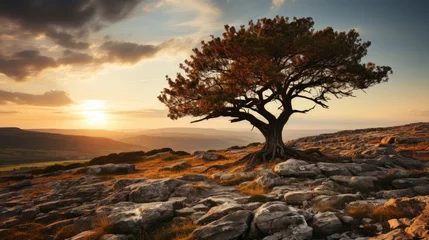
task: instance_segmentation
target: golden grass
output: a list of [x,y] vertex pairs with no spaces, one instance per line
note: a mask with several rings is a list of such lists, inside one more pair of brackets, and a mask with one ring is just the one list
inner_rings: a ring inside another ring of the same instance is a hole
[[107,216],[103,215],[100,215],[95,221],[95,223],[96,229],[91,229],[97,233],[89,239],[87,240],[97,239],[101,238],[104,235],[110,233],[112,226],[111,222],[108,220]]
[[209,189],[212,187],[208,185],[203,183],[195,183],[191,185],[194,186],[192,187],[199,189]]
[[52,191],[53,189],[48,187],[42,186],[37,188],[36,188],[29,191],[24,192],[23,196],[22,194],[22,199],[26,200],[30,200],[36,197],[47,193],[48,192]]
[[162,227],[155,231],[153,237],[149,239],[166,240],[191,240],[191,236],[189,236],[198,226],[194,224],[192,220],[185,220],[187,221],[173,222],[170,226],[166,227]]
[[366,217],[368,217],[380,222],[385,222],[391,219],[395,218],[399,219],[400,218],[413,218],[419,214],[422,210],[419,201],[413,202],[410,201],[405,204],[401,204],[400,206],[389,205],[375,206],[371,204],[362,205],[356,206],[350,206],[347,210],[348,214],[353,217],[359,219]]
[[2,235],[0,238],[3,240],[42,240],[46,239],[46,234],[44,231],[45,226],[41,224],[35,223],[29,223],[25,224],[22,224],[11,228],[7,233]]
[[33,179],[32,182],[33,185],[41,184],[45,184],[51,182],[64,180],[69,179],[75,179],[79,178],[83,176],[83,174],[59,174],[61,175],[46,177]]
[[238,186],[238,191],[241,193],[251,196],[262,195],[267,193],[267,190],[260,184],[256,182],[253,181],[246,184],[242,184]]

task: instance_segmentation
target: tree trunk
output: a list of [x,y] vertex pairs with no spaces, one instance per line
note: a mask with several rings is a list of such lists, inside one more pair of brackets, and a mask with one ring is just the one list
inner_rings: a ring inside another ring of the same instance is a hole
[[242,159],[238,162],[247,162],[248,167],[251,168],[259,164],[264,163],[278,159],[285,160],[291,158],[295,158],[303,160],[308,160],[312,161],[318,159],[312,154],[317,154],[320,158],[325,156],[317,149],[310,149],[303,151],[293,149],[285,146],[283,141],[282,134],[285,123],[281,122],[276,122],[278,123],[268,125],[267,129],[260,129],[265,138],[265,144],[262,149],[256,152],[247,155]]

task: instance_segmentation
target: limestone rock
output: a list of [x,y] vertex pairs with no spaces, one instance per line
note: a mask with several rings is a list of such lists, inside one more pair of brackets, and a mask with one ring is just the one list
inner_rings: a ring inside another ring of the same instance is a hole
[[318,195],[319,195],[319,193],[315,191],[293,191],[285,194],[284,197],[285,202],[289,204],[301,204],[305,201],[311,200],[312,199]]
[[306,222],[304,216],[300,215],[296,209],[292,207],[288,206],[282,202],[270,202],[264,204],[256,210],[254,218],[252,222],[252,228],[251,232],[256,235],[260,232],[263,234],[273,234],[280,231],[287,229],[291,225],[297,225],[302,224],[306,225]]
[[340,164],[332,163],[330,163],[318,162],[316,165],[322,172],[325,176],[332,176],[337,175],[350,176],[352,175],[347,168]]
[[274,167],[274,172],[278,174],[279,175],[286,177],[315,177],[320,174],[321,174],[321,170],[314,164],[310,164],[304,161],[295,159],[290,159],[286,161],[278,164]]
[[305,224],[301,224],[296,226],[294,225],[290,225],[287,229],[273,234],[262,239],[265,240],[308,240],[312,239],[312,237],[313,229],[307,225]]
[[233,203],[224,203],[224,204],[217,206],[213,207],[204,215],[196,221],[196,224],[200,225],[209,223],[227,215],[234,212],[239,210],[243,210],[243,208],[241,205]]
[[333,181],[351,188],[354,188],[360,190],[369,190],[374,188],[375,186],[374,182],[377,181],[377,177],[367,176],[333,176],[329,178]]
[[152,180],[146,181],[128,186],[127,188],[131,190],[129,196],[129,200],[136,203],[144,203],[162,201],[167,201],[170,196],[175,189],[184,182],[174,179],[167,178],[169,179]]
[[316,235],[326,236],[339,232],[342,228],[342,224],[339,218],[332,212],[322,212],[324,213],[319,213],[314,216],[312,226]]
[[250,220],[252,215],[250,211],[243,210],[239,210],[223,217],[209,224],[203,226],[196,229],[192,234],[193,239],[200,240],[233,240],[241,238],[246,231],[249,227]]
[[420,177],[422,178],[411,178],[397,179],[392,181],[392,185],[396,188],[400,189],[407,188],[415,186],[425,186],[429,185],[429,178],[425,177]]
[[194,158],[196,160],[202,159],[203,160],[210,161],[214,161],[226,159],[225,157],[219,154],[204,152],[196,152]]
[[134,234],[140,232],[141,228],[150,226],[150,225],[173,218],[175,210],[181,207],[183,199],[178,199],[165,202],[157,202],[138,204],[140,203],[125,202],[121,202],[117,204],[99,207],[96,211],[97,216],[106,216],[108,220],[112,225],[112,231],[116,233],[127,234]]

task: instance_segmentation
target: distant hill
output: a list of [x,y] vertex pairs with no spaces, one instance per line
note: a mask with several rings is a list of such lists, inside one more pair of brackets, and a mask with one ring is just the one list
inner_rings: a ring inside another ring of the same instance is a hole
[[39,132],[52,133],[68,135],[77,135],[81,136],[98,137],[108,138],[112,139],[117,140],[137,135],[135,131],[127,131],[113,130],[91,129],[26,129],[26,130]]
[[34,160],[40,161],[41,160],[68,159],[83,157],[92,157],[107,153],[140,150],[147,150],[140,146],[125,143],[106,138],[81,136],[47,133],[23,130],[18,128],[0,128],[0,163],[7,161],[22,161],[26,162]]
[[[139,132],[141,135],[120,139],[123,142],[141,145],[151,149],[167,147],[178,150],[192,151],[197,150],[222,149],[237,145],[241,147],[253,142],[264,142],[265,140],[262,134],[257,130],[251,131],[238,131],[222,130],[207,128],[162,128],[158,129],[152,129]],[[332,130],[286,130],[284,133],[284,141],[301,137],[330,132]]]

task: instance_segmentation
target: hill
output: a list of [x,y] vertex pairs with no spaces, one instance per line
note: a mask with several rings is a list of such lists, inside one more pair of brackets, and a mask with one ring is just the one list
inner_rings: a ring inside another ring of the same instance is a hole
[[106,138],[81,136],[47,133],[23,130],[18,128],[0,128],[0,164],[15,162],[28,162],[41,160],[70,159],[96,156],[102,154],[114,152],[118,152],[138,150],[142,150],[141,146],[124,143]]
[[[240,131],[222,130],[207,128],[161,128],[142,131],[141,130],[140,135],[122,139],[119,140],[128,143],[141,145],[150,149],[168,147],[175,149],[188,151],[216,149],[225,149],[232,146],[245,146],[253,142],[263,142],[265,141],[262,134],[257,131]],[[331,132],[334,130],[286,130],[284,133],[284,140],[289,140],[300,137],[323,133]]]

